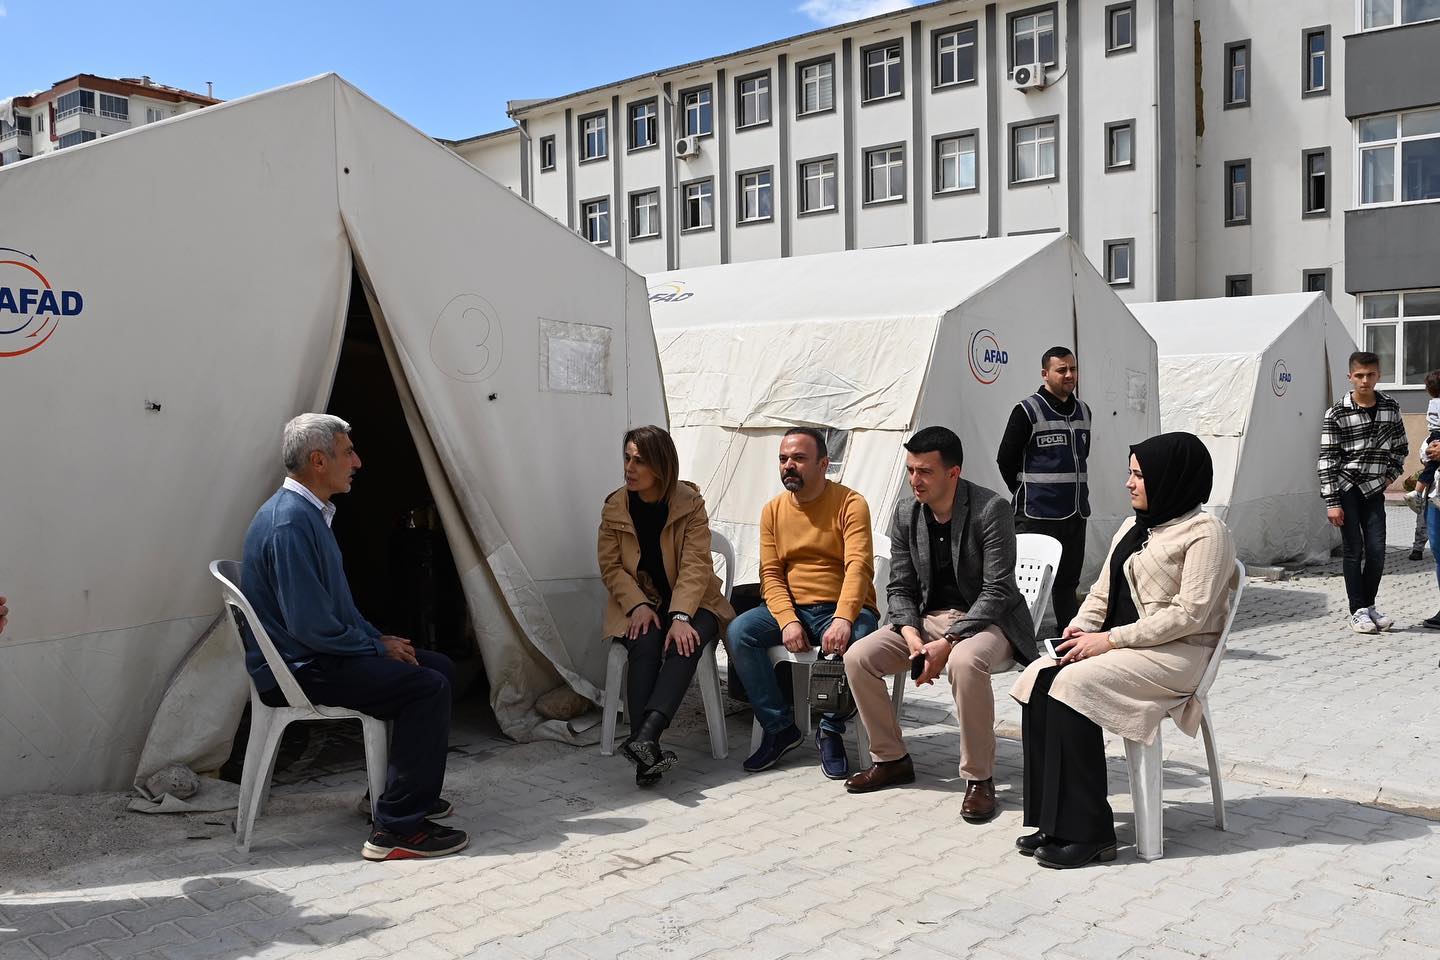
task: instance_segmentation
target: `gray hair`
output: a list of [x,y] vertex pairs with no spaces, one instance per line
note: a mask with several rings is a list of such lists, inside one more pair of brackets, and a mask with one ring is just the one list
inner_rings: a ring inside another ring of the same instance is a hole
[[351,433],[351,425],[341,418],[327,414],[305,413],[294,418],[285,425],[283,433],[282,452],[284,466],[289,473],[294,474],[302,469],[310,453],[317,451],[333,454],[336,435]]

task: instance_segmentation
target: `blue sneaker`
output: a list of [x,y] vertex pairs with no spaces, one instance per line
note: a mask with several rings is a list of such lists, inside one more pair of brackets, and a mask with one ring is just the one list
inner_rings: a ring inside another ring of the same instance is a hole
[[827,778],[834,780],[843,780],[848,778],[850,772],[847,753],[842,736],[817,727],[815,738],[821,761],[822,771]]
[[795,725],[791,724],[784,730],[775,734],[764,732],[759,748],[743,762],[743,769],[750,773],[763,771],[773,766],[787,753],[799,746],[803,740],[803,735]]

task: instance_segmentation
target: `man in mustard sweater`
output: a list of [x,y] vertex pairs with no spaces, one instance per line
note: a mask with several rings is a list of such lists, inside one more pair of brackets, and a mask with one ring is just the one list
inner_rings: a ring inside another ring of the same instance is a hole
[[[861,494],[826,479],[828,453],[822,433],[809,427],[795,427],[783,436],[779,454],[780,479],[787,492],[766,503],[760,519],[760,577],[765,604],[740,614],[730,625],[728,635],[736,670],[746,690],[764,734],[760,746],[742,765],[748,773],[768,769],[804,739],[786,704],[769,657],[768,649],[781,644],[797,654],[818,645],[824,655],[842,655],[851,643],[878,628],[873,575],[873,545],[869,508]],[[815,736],[825,776],[836,779],[848,777],[849,767],[842,738],[846,717],[825,714]]]

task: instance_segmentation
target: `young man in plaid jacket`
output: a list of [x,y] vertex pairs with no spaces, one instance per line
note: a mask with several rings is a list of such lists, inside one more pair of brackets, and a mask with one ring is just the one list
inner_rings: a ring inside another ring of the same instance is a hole
[[1380,377],[1380,361],[1375,353],[1360,351],[1350,355],[1348,378],[1354,388],[1326,411],[1323,419],[1318,466],[1321,494],[1326,504],[1328,521],[1342,530],[1343,570],[1354,632],[1370,634],[1393,627],[1393,621],[1376,608],[1375,602],[1383,572],[1386,538],[1384,491],[1400,474],[1409,449],[1398,402],[1374,389]]

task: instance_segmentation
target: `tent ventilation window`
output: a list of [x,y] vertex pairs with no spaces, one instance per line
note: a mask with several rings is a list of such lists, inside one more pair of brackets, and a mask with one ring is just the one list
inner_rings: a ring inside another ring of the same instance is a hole
[[833,428],[822,428],[830,462],[825,476],[828,480],[839,481],[843,474],[850,436],[850,431]]

